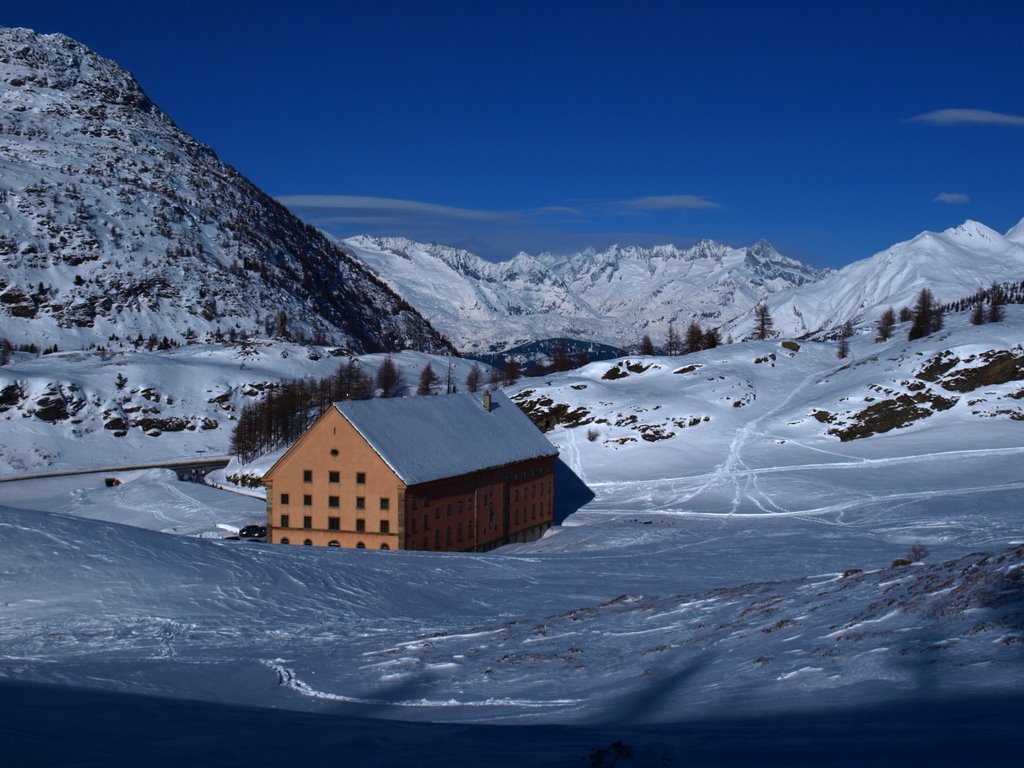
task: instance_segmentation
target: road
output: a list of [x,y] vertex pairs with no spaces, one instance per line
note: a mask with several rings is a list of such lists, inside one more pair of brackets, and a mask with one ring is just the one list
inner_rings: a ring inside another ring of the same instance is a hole
[[209,471],[224,468],[233,456],[210,456],[198,458],[183,459],[126,465],[68,470],[0,477],[0,483],[14,481],[49,478],[84,474],[111,473],[158,468],[172,469],[176,471],[180,479],[198,481]]

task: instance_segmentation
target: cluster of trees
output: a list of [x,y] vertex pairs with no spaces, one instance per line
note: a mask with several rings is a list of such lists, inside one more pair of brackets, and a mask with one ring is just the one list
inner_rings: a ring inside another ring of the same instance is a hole
[[897,322],[913,321],[907,336],[910,341],[941,330],[943,326],[945,311],[961,312],[971,308],[971,323],[976,325],[1001,321],[1005,315],[1005,304],[1010,303],[1024,303],[1024,281],[1017,283],[993,283],[989,288],[981,289],[972,296],[942,305],[938,304],[929,288],[921,288],[912,308],[904,306],[898,312],[891,306],[884,311],[876,324],[877,334],[876,341],[885,341],[891,338]]
[[[375,396],[395,397],[403,386],[402,373],[389,355],[383,360],[374,377],[367,374],[354,357],[340,367],[336,375],[318,379],[310,378],[291,381],[271,388],[264,399],[245,405],[242,409],[232,437],[231,451],[243,461],[249,461],[294,441],[328,408],[336,401],[369,399]],[[420,395],[434,395],[439,393],[441,380],[429,361],[421,372],[416,393]],[[469,392],[477,392],[484,384],[483,369],[475,362],[466,376],[465,385]],[[489,383],[493,386],[507,380],[507,372],[492,367]],[[446,386],[447,393],[457,392],[458,388],[449,370]]]
[[971,316],[971,323],[977,325],[983,324],[987,322],[999,322],[1003,320],[1005,315],[1004,305],[1008,302],[1007,291],[1000,285],[994,282],[988,289],[982,289],[973,297],[974,303]]
[[33,343],[14,345],[6,338],[0,338],[0,365],[5,365],[9,362],[13,352],[23,352],[37,355],[42,354],[49,354],[60,351],[55,343],[41,352],[39,347]]
[[[720,331],[716,328],[703,328],[695,318],[690,323],[684,336],[680,335],[676,330],[673,322],[669,322],[664,349],[664,354],[671,356],[680,355],[717,347],[722,343]],[[657,351],[649,334],[645,334],[641,341],[639,351],[641,355],[656,355]]]
[[[284,383],[269,390],[265,398],[243,406],[232,436],[231,450],[242,461],[249,461],[296,440],[332,403],[343,400],[372,398],[374,394],[374,381],[354,358],[340,368],[336,375],[319,379],[307,378]],[[400,376],[389,356],[378,371],[377,382],[382,379],[381,372],[388,368],[383,377],[389,385],[384,391],[394,394],[400,382]]]

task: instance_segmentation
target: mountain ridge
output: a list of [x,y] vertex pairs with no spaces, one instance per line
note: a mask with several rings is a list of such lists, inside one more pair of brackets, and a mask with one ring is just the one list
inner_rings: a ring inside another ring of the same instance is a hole
[[341,241],[344,247],[402,294],[467,353],[493,353],[544,339],[566,337],[623,347],[638,342],[642,334],[663,335],[670,321],[682,326],[695,318],[706,324],[719,324],[743,311],[773,292],[820,279],[831,272],[817,270],[780,254],[765,240],[746,248],[735,248],[706,239],[684,250],[668,243],[651,247],[614,245],[602,250],[588,249],[568,256],[543,253],[536,256],[523,252],[506,261],[488,262],[466,250],[401,238],[381,238],[363,235]]
[[27,29],[0,28],[0,327],[0,334],[15,342],[76,348],[153,335],[177,341],[241,334],[279,333],[342,345],[359,352],[414,347],[435,351],[450,350],[448,343],[398,295],[314,228],[302,222],[178,126],[152,102],[128,71],[65,35],[39,35]]

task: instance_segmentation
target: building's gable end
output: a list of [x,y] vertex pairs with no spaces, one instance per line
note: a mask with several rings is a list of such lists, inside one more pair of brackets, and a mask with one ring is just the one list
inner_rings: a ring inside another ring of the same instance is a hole
[[273,477],[280,469],[288,464],[296,457],[296,453],[300,452],[303,444],[307,442],[311,434],[318,429],[321,423],[332,418],[331,414],[334,413],[334,416],[342,416],[334,408],[330,408],[323,413],[285,452],[263,475],[263,480],[265,484],[272,481]]

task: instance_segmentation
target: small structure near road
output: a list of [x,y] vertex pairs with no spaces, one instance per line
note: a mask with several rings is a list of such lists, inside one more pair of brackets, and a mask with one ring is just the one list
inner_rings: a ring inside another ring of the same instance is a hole
[[556,449],[521,410],[501,392],[486,392],[405,398],[338,402],[328,409],[266,473],[268,541],[275,543],[338,547],[459,551],[482,551],[508,543],[538,539],[553,522]]

